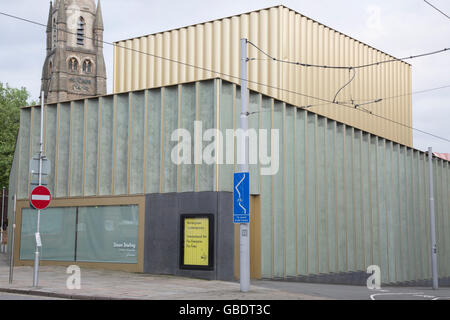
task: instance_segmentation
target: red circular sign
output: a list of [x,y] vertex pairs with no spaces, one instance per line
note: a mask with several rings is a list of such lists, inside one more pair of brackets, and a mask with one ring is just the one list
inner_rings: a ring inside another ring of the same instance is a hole
[[35,209],[42,210],[46,208],[47,208],[50,203],[51,199],[51,194],[47,187],[41,186],[37,186],[39,187],[34,188],[32,192],[31,193],[30,200],[32,205]]

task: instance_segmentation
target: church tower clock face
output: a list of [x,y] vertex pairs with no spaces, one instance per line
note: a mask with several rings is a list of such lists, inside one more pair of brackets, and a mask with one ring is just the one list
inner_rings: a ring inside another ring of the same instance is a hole
[[100,0],[96,4],[94,0],[56,0],[50,6],[47,33],[47,55],[43,70],[42,87],[47,103],[53,103],[70,100],[79,99],[106,94],[106,71],[103,53],[103,36],[104,28]]

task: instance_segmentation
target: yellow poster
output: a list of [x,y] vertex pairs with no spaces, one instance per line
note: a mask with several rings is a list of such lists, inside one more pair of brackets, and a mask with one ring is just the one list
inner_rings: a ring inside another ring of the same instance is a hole
[[209,266],[209,218],[186,218],[184,228],[184,265],[201,266]]

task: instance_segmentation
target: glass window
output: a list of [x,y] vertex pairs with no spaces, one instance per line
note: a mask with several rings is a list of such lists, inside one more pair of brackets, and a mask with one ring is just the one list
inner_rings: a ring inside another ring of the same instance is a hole
[[69,71],[72,72],[76,72],[78,69],[78,62],[76,58],[73,57],[69,59],[69,65],[68,63]]
[[[41,260],[125,263],[137,263],[138,227],[138,205],[129,206],[108,206],[69,208],[51,208],[41,211],[40,233],[42,242],[41,255]],[[22,209],[22,221],[20,255],[20,260],[33,260],[35,249],[35,236],[37,220],[37,210],[31,209]]]
[[94,262],[129,263],[137,263],[138,227],[138,205],[133,206],[83,207],[79,207],[77,241],[77,261]]
[[92,71],[92,62],[89,60],[85,60],[83,64],[83,72],[87,73],[91,73]]
[[[40,226],[40,231],[42,244],[41,253],[41,260],[64,261],[73,261],[75,253],[75,236],[76,214],[76,208],[51,208],[41,211]],[[22,221],[20,255],[20,260],[34,260],[34,255],[36,242],[35,237],[37,221],[37,210],[31,209],[22,209]]]

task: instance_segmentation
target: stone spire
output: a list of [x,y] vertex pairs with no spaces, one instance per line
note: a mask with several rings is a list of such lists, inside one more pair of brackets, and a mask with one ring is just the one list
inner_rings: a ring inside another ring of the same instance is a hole
[[98,30],[102,30],[103,32],[104,28],[103,19],[102,15],[101,4],[100,0],[98,0],[96,15],[95,24],[94,28]]
[[52,3],[50,0],[49,16],[48,14],[47,30],[46,28],[47,33],[52,32],[52,18],[53,8]]
[[57,10],[58,10],[57,15],[57,22],[58,24],[63,23],[61,24],[66,24],[67,17],[65,7],[65,0],[60,0],[59,3]]
[[47,55],[52,48],[52,39],[53,29],[52,31],[53,25],[53,18],[52,20],[53,13],[53,9],[52,2],[50,2],[49,14],[48,19],[46,32],[47,40]]

